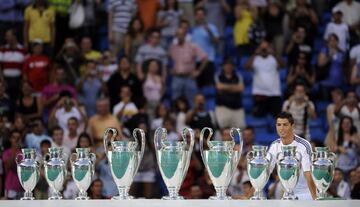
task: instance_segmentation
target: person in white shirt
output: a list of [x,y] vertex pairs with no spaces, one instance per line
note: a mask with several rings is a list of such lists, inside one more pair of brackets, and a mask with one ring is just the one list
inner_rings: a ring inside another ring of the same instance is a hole
[[343,52],[346,52],[348,49],[348,45],[350,37],[349,34],[349,28],[347,24],[342,21],[343,14],[342,11],[336,8],[332,11],[333,16],[333,20],[327,24],[324,36],[324,40],[327,40],[329,36],[329,35],[333,33],[337,35],[339,39],[338,46]]
[[352,68],[356,65],[360,63],[360,44],[358,44],[356,45],[351,48],[349,56],[350,56],[350,67]]
[[274,52],[267,41],[263,41],[256,50],[254,54],[250,57],[245,66],[248,69],[253,69],[254,75],[252,86],[252,93],[254,101],[254,110],[253,112],[255,116],[265,116],[268,111],[275,117],[281,110],[281,104],[282,106],[281,97],[282,93],[281,91],[280,76],[278,70],[284,65],[282,61],[274,55]]
[[334,176],[333,181],[328,191],[330,195],[344,199],[351,199],[351,191],[349,183],[344,180],[343,172],[340,168],[336,168],[334,172]]
[[71,155],[71,151],[70,148],[65,145],[64,145],[63,141],[64,137],[64,132],[62,128],[58,126],[57,126],[52,129],[52,144],[51,142],[52,147],[62,147],[65,156],[65,160],[68,161],[69,156]]
[[360,3],[356,1],[352,0],[343,0],[343,1],[338,3],[335,7],[335,9],[337,9],[341,10],[344,16],[343,17],[344,22],[349,25],[350,28],[356,28],[358,24],[360,21]]
[[138,113],[138,109],[134,103],[131,100],[132,95],[131,90],[129,86],[123,86],[120,91],[121,102],[117,104],[113,107],[113,115],[117,117],[121,122],[123,124],[124,124],[133,116]]
[[302,155],[301,166],[301,173],[297,184],[294,190],[295,195],[301,200],[307,200],[316,199],[316,188],[311,175],[310,169],[311,165],[311,161],[310,159],[312,151],[311,144],[306,140],[294,134],[294,120],[291,114],[286,112],[281,112],[276,119],[276,127],[277,133],[280,138],[272,142],[272,143],[269,149],[269,152],[273,157],[271,165],[271,172],[275,167],[277,154],[281,151],[281,147],[286,145],[289,146],[296,146],[296,151]]

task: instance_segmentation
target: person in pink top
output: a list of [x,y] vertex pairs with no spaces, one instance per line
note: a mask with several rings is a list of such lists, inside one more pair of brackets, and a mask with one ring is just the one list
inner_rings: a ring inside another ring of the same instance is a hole
[[[187,99],[188,103],[193,103],[194,98],[197,92],[196,77],[198,77],[202,72],[204,70],[207,63],[207,55],[196,45],[190,42],[185,40],[186,34],[184,29],[179,27],[176,32],[176,36],[178,40],[177,44],[171,45],[169,49],[169,55],[173,62],[173,66],[172,73],[173,77],[172,84],[172,99],[175,100],[180,97],[184,95]],[[196,61],[200,61],[200,64],[198,68],[196,68]]]
[[21,152],[20,149],[20,145],[21,135],[20,131],[16,130],[14,130],[10,132],[9,143],[10,141],[10,148],[4,151],[3,154],[2,158],[4,166],[5,174],[5,197],[8,199],[19,199],[22,195],[23,191],[17,176],[17,166],[15,160],[17,154]]

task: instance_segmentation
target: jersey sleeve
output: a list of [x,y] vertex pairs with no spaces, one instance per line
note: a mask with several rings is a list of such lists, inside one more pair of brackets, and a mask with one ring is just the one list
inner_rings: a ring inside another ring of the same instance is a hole
[[311,163],[311,155],[312,151],[311,146],[308,142],[308,146],[305,146],[305,148],[301,150],[302,159],[301,163],[303,172],[305,172],[310,171]]

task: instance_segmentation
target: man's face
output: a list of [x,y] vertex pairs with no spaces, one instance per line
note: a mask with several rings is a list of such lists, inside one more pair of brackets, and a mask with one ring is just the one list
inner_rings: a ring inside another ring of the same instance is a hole
[[69,131],[73,132],[77,131],[78,125],[78,124],[75,120],[71,119],[69,119],[68,122],[67,126]]
[[105,100],[101,100],[97,102],[96,107],[97,111],[99,115],[107,115],[109,112],[109,102]]
[[5,33],[5,37],[6,43],[11,44],[15,43],[16,41],[16,37],[13,33],[12,31],[8,31]]
[[288,119],[284,118],[278,118],[276,121],[276,129],[278,134],[280,138],[286,138],[292,135],[294,131],[294,125],[291,124]]
[[59,67],[56,71],[55,76],[56,74],[56,81],[59,81],[57,82],[62,83],[64,79],[64,69],[60,68]]
[[343,176],[342,177],[342,172],[338,170],[335,170],[334,175],[334,182],[340,182],[342,180]]
[[83,38],[81,42],[81,49],[86,52],[91,51],[92,45],[91,39],[89,38]]
[[149,43],[150,41],[150,44],[155,46],[159,44],[160,40],[160,33],[158,32],[153,32],[150,36]]
[[294,95],[297,100],[304,100],[305,96],[306,95],[304,86],[300,85],[296,86],[296,87],[294,91]]
[[129,87],[122,87],[121,90],[120,95],[121,99],[128,98],[131,96],[131,92]]
[[195,98],[195,105],[197,109],[204,109],[205,107],[205,97],[202,95],[197,95]]
[[253,131],[249,129],[245,129],[243,132],[243,137],[244,143],[245,145],[249,145],[252,144],[252,143],[254,139],[254,135]]
[[53,133],[53,141],[58,145],[62,145],[63,141],[63,131],[61,130],[55,130]]
[[126,72],[130,70],[130,63],[128,59],[126,58],[122,58],[121,60],[120,58],[119,67],[120,71]]
[[205,22],[205,17],[206,19],[205,14],[206,13],[202,10],[197,10],[195,15],[195,19],[197,23],[201,23]]
[[180,42],[184,42],[185,40],[185,38],[186,34],[185,29],[181,28],[178,28],[176,33],[176,37],[178,38]]
[[94,183],[91,190],[92,190],[93,194],[97,195],[101,195],[103,186],[102,184],[103,183],[98,181]]

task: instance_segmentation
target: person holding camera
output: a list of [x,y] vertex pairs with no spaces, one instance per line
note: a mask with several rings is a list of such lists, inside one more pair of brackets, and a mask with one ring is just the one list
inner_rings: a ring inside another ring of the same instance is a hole
[[268,111],[271,115],[276,116],[281,110],[281,106],[282,102],[281,97],[282,93],[281,89],[279,69],[284,65],[281,59],[275,56],[273,50],[270,46],[268,42],[262,41],[259,46],[254,53],[249,59],[245,65],[245,68],[249,69],[253,69],[254,73],[253,81],[252,86],[252,93],[254,101],[254,109],[253,113],[255,116],[264,117]]
[[360,105],[358,101],[358,98],[355,92],[356,91],[348,91],[346,97],[343,101],[340,107],[336,110],[335,114],[340,114],[340,116],[347,116],[351,117],[357,130],[358,133],[360,130]]
[[283,105],[282,110],[292,114],[293,117],[295,122],[295,134],[296,134],[307,139],[308,140],[310,140],[310,132],[308,122],[309,124],[309,119],[315,119],[316,117],[315,107],[314,104],[309,98],[306,94],[306,88],[304,84],[300,83],[295,86],[294,90],[293,95],[289,97],[289,99],[285,101]]

